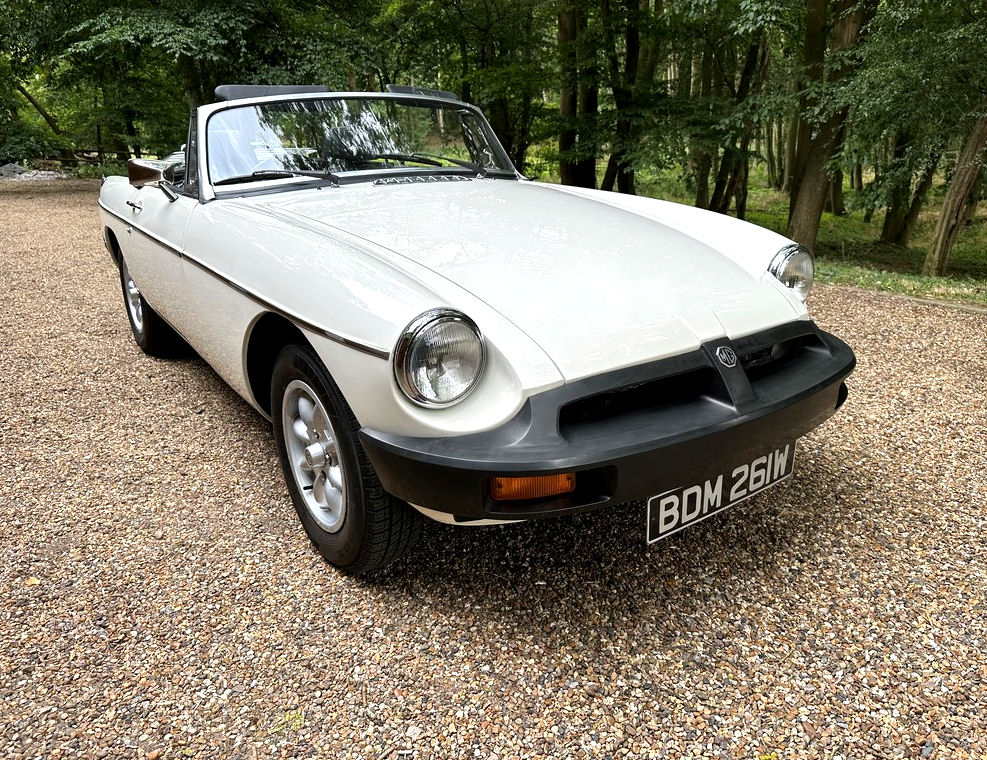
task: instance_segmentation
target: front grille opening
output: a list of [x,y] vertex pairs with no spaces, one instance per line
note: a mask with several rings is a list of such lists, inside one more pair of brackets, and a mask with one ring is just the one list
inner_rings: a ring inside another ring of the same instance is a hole
[[646,413],[676,406],[710,396],[729,403],[729,396],[717,372],[712,367],[703,367],[687,372],[623,387],[577,400],[563,406],[559,418],[560,431],[564,434],[566,430],[577,426],[615,419],[625,415]]
[[774,344],[745,353],[740,356],[740,361],[750,381],[754,382],[784,369],[799,358],[807,348],[823,346],[817,335],[807,334],[797,336]]

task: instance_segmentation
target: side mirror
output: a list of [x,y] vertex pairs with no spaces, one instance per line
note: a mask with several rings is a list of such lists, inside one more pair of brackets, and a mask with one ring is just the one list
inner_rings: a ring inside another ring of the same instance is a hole
[[141,159],[130,159],[127,164],[128,168],[128,179],[131,185],[138,188],[159,182],[163,179],[164,170],[169,165],[163,162]]
[[169,202],[173,202],[178,199],[178,195],[171,187],[171,182],[165,177],[165,173],[170,165],[164,162],[140,159],[129,159],[128,164],[128,179],[130,184],[138,189],[147,186],[157,186],[168,198]]
[[185,166],[183,162],[178,164],[171,164],[163,172],[163,179],[170,184],[174,185],[175,184],[184,181],[185,173]]

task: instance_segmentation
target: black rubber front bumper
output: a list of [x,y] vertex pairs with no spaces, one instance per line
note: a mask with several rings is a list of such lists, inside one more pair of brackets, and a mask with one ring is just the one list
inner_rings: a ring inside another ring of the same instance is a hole
[[[466,436],[434,438],[401,437],[363,428],[360,437],[385,489],[404,501],[453,515],[463,521],[478,519],[530,519],[588,510],[647,497],[724,472],[782,444],[789,443],[821,424],[847,399],[844,380],[855,367],[855,356],[846,344],[807,321],[797,321],[735,341],[724,338],[706,343],[698,351],[578,381],[531,397],[513,420],[494,430]],[[559,497],[519,502],[494,501],[490,497],[490,479],[495,476],[542,475],[576,471],[576,491]],[[731,351],[737,362],[729,367]]]

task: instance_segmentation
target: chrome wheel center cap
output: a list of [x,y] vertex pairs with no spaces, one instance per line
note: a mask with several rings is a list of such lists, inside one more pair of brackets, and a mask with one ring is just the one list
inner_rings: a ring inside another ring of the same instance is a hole
[[318,470],[323,468],[327,465],[331,465],[331,455],[320,441],[307,446],[304,453],[307,464],[314,470]]

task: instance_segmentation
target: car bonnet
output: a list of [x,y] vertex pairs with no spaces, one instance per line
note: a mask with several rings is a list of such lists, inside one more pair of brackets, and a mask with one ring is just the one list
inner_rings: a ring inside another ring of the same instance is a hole
[[392,252],[413,277],[416,266],[427,267],[483,300],[523,330],[552,358],[567,381],[692,350],[705,341],[724,336],[738,337],[802,316],[789,298],[770,282],[764,282],[715,249],[678,225],[673,226],[594,198],[562,192],[538,183],[477,179],[472,181],[351,185],[320,193],[287,193],[262,200],[272,211],[298,216],[345,231]]

